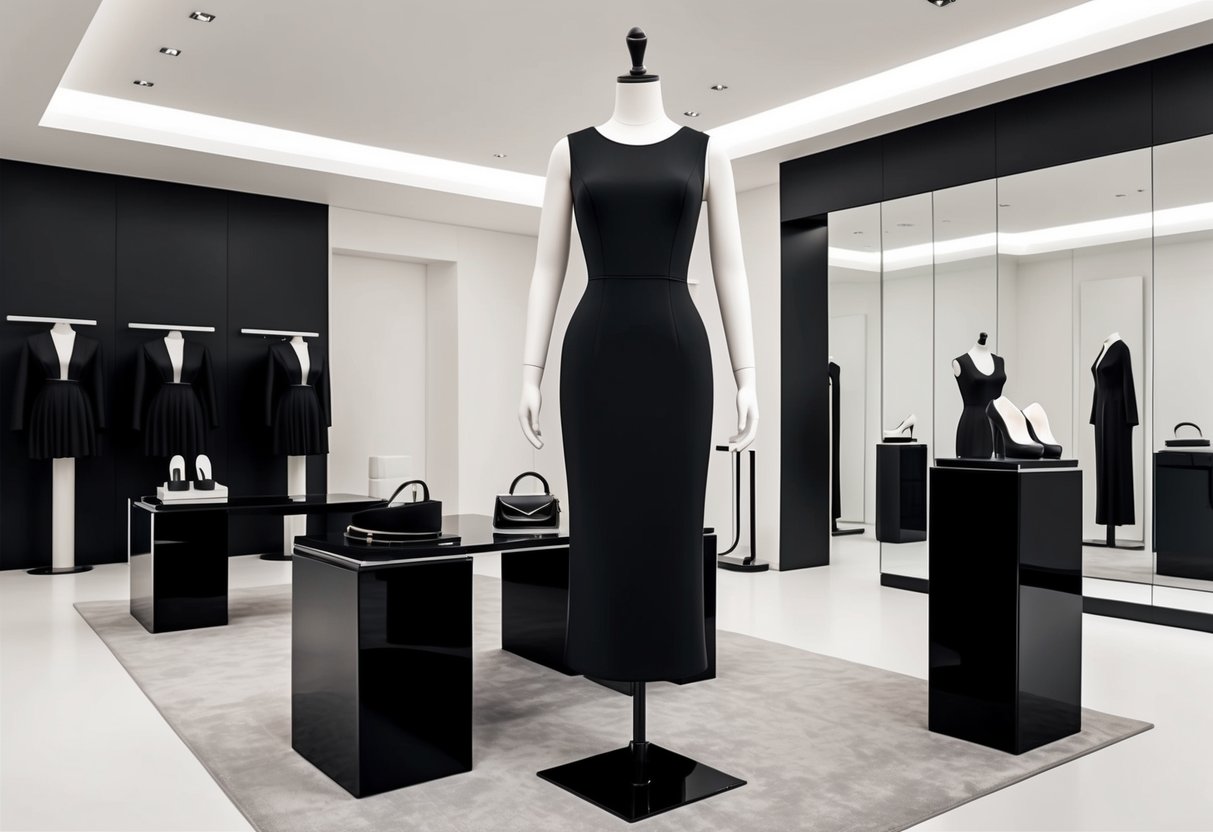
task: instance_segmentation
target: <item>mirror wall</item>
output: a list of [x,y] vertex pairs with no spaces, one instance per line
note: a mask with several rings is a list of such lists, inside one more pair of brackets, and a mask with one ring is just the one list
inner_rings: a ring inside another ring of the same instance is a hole
[[[1213,590],[1213,452],[1195,440],[1202,429],[1213,434],[1213,384],[1204,372],[1213,357],[1213,341],[1206,323],[1213,301],[1213,137],[1205,137],[907,197],[830,215],[830,350],[864,366],[864,401],[846,411],[848,373],[843,371],[840,430],[845,448],[863,434],[863,467],[848,468],[860,449],[845,451],[839,462],[844,521],[863,522],[874,533],[882,497],[899,493],[877,476],[874,457],[894,458],[884,434],[914,416],[914,444],[926,445],[926,457],[970,455],[973,433],[964,431],[966,398],[974,388],[997,389],[1021,409],[1028,409],[1083,472],[1084,577],[1146,587],[1147,595],[1124,598],[1148,604],[1175,588]],[[929,536],[879,534],[882,574],[928,580]],[[902,473],[901,510],[906,509],[905,489],[922,487]],[[872,350],[880,350],[879,380],[873,380]],[[847,509],[864,492],[863,512]],[[867,350],[861,360],[852,343]]]

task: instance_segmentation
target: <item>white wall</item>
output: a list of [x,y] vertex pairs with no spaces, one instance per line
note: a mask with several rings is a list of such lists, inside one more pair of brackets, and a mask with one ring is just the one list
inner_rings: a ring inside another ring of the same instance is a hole
[[[1166,324],[1156,329],[1154,343],[1154,428],[1153,449],[1162,448],[1165,440],[1172,437],[1174,425],[1184,421],[1196,422],[1208,436],[1213,435],[1213,382],[1208,378],[1207,369],[1213,353],[1210,349],[1209,310],[1213,308],[1213,238],[1198,239],[1186,234],[1182,239],[1164,237],[1156,238],[1154,254],[1154,298],[1156,319]],[[1189,429],[1183,436],[1193,436]]]
[[[842,430],[860,434],[864,449],[858,467],[853,459],[842,458],[840,465],[840,476],[844,493],[848,490],[848,483],[862,471],[863,491],[863,523],[875,523],[875,446],[882,439],[881,390],[881,289],[878,273],[830,267],[829,306],[831,325],[831,350],[834,351],[835,319],[861,316],[865,323],[864,367],[841,366],[841,384],[844,400],[857,383],[863,384],[864,417],[860,424],[852,424],[842,418]],[[851,519],[857,511],[844,499],[842,510],[844,519]],[[888,427],[894,426],[899,419],[889,422]],[[842,445],[839,454],[848,446]],[[915,437],[920,435],[916,426]]]

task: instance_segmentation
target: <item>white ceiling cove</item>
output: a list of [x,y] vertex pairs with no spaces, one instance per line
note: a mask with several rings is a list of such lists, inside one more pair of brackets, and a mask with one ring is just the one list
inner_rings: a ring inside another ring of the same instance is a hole
[[[685,0],[657,4],[628,0],[590,4],[535,0],[522,4],[475,2],[410,3],[393,0],[63,0],[7,0],[0,40],[0,156],[308,199],[354,208],[531,233],[538,213],[532,205],[497,202],[385,181],[353,171],[284,165],[252,154],[238,159],[200,144],[131,141],[37,126],[57,87],[350,143],[489,168],[483,179],[542,175],[549,150],[559,136],[610,116],[614,78],[629,68],[624,36],[631,25],[642,25],[650,38],[646,64],[662,77],[667,109],[679,121],[708,131],[1080,5],[1079,0],[1018,0],[1013,4],[964,0],[941,9],[923,0],[848,0],[844,2]],[[984,90],[954,89],[936,105],[874,114],[867,122],[817,136],[790,135],[791,141],[736,160],[740,188],[773,182],[778,161],[876,132],[1205,42],[1212,31],[1190,13],[1144,33],[1150,40],[1135,43],[1121,32],[1101,56],[1056,54],[1057,66],[1031,66],[1019,78],[989,78]],[[210,24],[189,19],[195,9],[216,15]],[[162,55],[161,46],[182,50],[178,58]],[[156,82],[150,89],[132,85],[137,78]],[[1205,21],[1213,17],[1213,3],[1204,3]],[[723,93],[708,89],[716,82],[729,85]]]

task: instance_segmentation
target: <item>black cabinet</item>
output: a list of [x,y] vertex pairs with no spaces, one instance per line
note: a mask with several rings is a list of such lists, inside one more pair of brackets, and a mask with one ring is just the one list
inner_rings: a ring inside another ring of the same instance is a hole
[[927,536],[927,483],[928,453],[926,444],[910,443],[882,443],[877,446],[876,477],[876,523],[875,534],[878,541],[897,544],[924,541]]
[[1156,567],[1157,574],[1172,577],[1213,580],[1213,452],[1159,451],[1154,454],[1155,474],[1154,488]]

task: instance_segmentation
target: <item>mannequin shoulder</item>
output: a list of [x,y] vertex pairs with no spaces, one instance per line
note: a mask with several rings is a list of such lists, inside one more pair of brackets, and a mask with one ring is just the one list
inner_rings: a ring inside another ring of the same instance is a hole
[[549,156],[548,167],[548,175],[555,173],[563,173],[567,175],[571,170],[570,136],[564,136],[556,142]]
[[960,363],[958,359],[953,359],[952,366],[953,372],[955,376],[959,377],[961,373],[961,367]]

